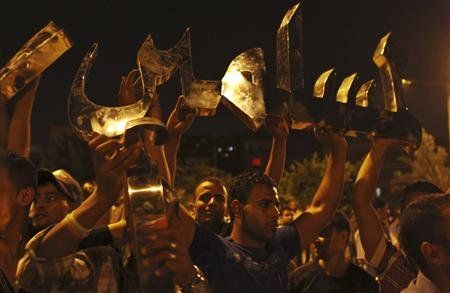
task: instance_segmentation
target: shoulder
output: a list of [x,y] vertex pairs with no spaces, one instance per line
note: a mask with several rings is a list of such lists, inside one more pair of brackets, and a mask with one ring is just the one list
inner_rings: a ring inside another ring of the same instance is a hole
[[321,292],[326,291],[326,287],[327,282],[326,281],[327,277],[324,271],[320,266],[315,263],[310,263],[299,267],[290,274],[289,275],[289,285],[291,292],[303,292],[307,287],[314,292]]
[[374,280],[374,279],[367,271],[362,268],[351,262],[350,262],[348,270],[349,274],[356,276],[360,278],[365,278],[369,279]]
[[231,246],[231,242],[225,238],[215,234],[207,229],[202,227],[195,223],[195,231],[193,240],[189,249],[190,251],[191,257],[196,258],[204,258],[208,256],[213,255],[225,250]]
[[300,279],[306,276],[313,274],[323,273],[324,271],[318,264],[314,263],[308,263],[297,268],[289,274],[289,279]]

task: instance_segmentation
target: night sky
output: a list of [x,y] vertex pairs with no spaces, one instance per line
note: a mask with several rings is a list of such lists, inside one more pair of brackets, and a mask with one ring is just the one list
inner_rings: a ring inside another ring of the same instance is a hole
[[[44,73],[37,95],[32,118],[32,139],[34,144],[45,141],[50,125],[67,125],[66,103],[73,77],[85,53],[94,41],[99,43],[99,54],[88,81],[87,92],[94,102],[106,105],[115,105],[120,78],[136,66],[136,53],[148,34],[152,34],[157,46],[162,49],[172,47],[187,27],[191,28],[192,51],[194,68],[197,78],[217,80],[221,79],[230,61],[241,52],[254,47],[261,47],[265,50],[266,63],[269,73],[273,73],[276,30],[286,10],[297,2],[284,0],[200,1],[110,1],[102,0],[80,1],[40,1],[3,1],[0,31],[0,63],[4,64],[34,34],[51,20],[67,31],[75,45]],[[448,83],[450,71],[450,5],[448,0],[433,0],[411,1],[397,0],[363,1],[305,0],[302,4],[304,19],[304,47],[306,86],[310,88],[313,80],[326,69],[335,67],[343,76],[359,71],[362,79],[366,80],[376,75],[376,67],[372,64],[371,57],[379,38],[389,31],[393,31],[399,51],[398,63],[403,76],[410,79],[437,83],[438,86],[422,88],[407,92],[407,101],[412,111],[438,139],[443,144],[447,144],[448,138],[445,89],[438,85]],[[214,118],[197,119],[191,133],[209,132],[215,135],[251,132],[222,105]],[[179,79],[176,75],[170,82],[160,88],[160,98],[166,117],[180,92]]]

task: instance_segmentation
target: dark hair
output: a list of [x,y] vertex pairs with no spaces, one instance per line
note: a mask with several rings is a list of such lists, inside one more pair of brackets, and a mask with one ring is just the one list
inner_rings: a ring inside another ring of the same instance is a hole
[[420,270],[427,271],[426,261],[421,251],[420,247],[423,242],[427,242],[444,245],[448,247],[448,241],[446,231],[447,227],[446,222],[441,212],[445,207],[450,206],[450,194],[431,194],[417,200],[410,204],[405,210],[401,216],[400,223],[400,229],[399,238],[401,246],[408,257],[413,260]]
[[373,201],[372,202],[373,207],[376,209],[381,209],[385,207],[386,207],[387,203],[385,199],[381,197],[375,197]]
[[422,193],[423,195],[437,193],[443,193],[443,191],[438,187],[432,183],[427,181],[417,181],[413,183],[406,186],[403,190],[400,206],[402,211],[406,208],[407,204],[411,201],[412,195],[415,193]]
[[343,212],[339,211],[337,211],[334,216],[329,225],[329,227],[330,227],[340,232],[341,231],[346,231],[350,233],[351,231],[350,223],[347,217]]
[[325,226],[321,232],[321,235],[325,237],[331,237],[333,230],[340,232],[344,231],[348,232],[347,242],[347,244],[351,236],[351,228],[350,223],[347,217],[344,213],[340,211],[336,211],[336,212],[334,216],[329,223]]
[[10,179],[18,190],[30,187],[34,189],[37,184],[37,180],[36,169],[34,165],[29,159],[14,152],[8,151],[9,150],[0,149],[0,168],[5,168]]
[[202,183],[207,182],[211,182],[215,184],[220,185],[224,187],[225,187],[225,185],[222,180],[218,178],[213,176],[208,176],[210,177],[206,177],[200,180],[196,186],[194,188],[192,192],[193,197],[192,198],[193,202],[194,201],[196,200],[195,196],[196,198],[195,192],[196,190]]
[[[266,185],[270,187],[277,187],[276,183],[268,176],[264,174],[260,171],[250,171],[241,174],[235,177],[232,181],[230,185],[229,192],[229,202],[230,204],[233,200],[237,200],[244,204],[247,203],[248,197],[250,192],[252,188],[255,184],[261,184]],[[234,216],[232,211],[230,208],[230,215],[232,219]]]

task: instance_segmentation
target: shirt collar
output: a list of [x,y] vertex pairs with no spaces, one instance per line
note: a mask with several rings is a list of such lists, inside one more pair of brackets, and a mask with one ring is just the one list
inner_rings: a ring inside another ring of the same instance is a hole
[[401,293],[413,293],[417,292],[438,293],[442,293],[442,291],[429,279],[420,271],[419,272],[416,278],[416,279],[413,280],[405,290],[401,291]]

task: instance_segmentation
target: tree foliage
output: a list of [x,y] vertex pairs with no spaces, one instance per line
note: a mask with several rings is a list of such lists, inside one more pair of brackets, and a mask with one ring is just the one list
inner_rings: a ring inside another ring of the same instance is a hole
[[436,185],[445,191],[450,187],[450,174],[449,157],[446,149],[436,144],[435,138],[430,134],[423,130],[422,135],[422,143],[419,149],[415,153],[413,157],[411,157],[404,155],[399,158],[399,161],[406,165],[408,171],[404,172],[398,172],[391,182],[391,187],[393,190],[402,188],[406,185],[419,180],[426,180]]
[[[317,190],[322,179],[326,165],[326,157],[320,157],[318,153],[314,153],[313,156],[302,161],[294,161],[288,168],[284,175],[280,184],[279,191],[280,197],[285,200],[292,198],[296,199],[301,207],[303,209],[309,205],[313,196]],[[352,193],[353,185],[355,179],[360,165],[360,162],[355,163],[347,162],[345,166],[343,198],[341,202],[341,209],[348,212],[350,208],[350,201]]]
[[204,164],[185,164],[181,165],[178,165],[177,170],[175,181],[175,185],[176,195],[181,201],[185,202],[189,201],[192,197],[193,192],[199,181],[207,177],[216,177],[223,181],[227,186],[231,181],[232,175],[226,172]]

